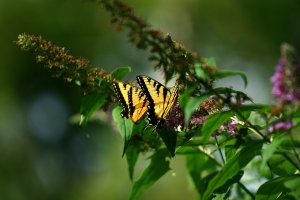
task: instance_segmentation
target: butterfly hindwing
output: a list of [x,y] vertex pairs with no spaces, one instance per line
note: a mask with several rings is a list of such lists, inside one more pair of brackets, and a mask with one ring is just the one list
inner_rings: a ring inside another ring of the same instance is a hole
[[163,85],[157,81],[149,77],[145,76],[139,76],[138,75],[137,80],[143,91],[149,103],[148,110],[148,115],[149,125],[152,125],[157,126],[167,119],[167,118],[177,99],[178,93],[178,82],[176,82],[176,84],[173,89],[172,93]]
[[125,117],[130,119],[135,123],[141,119],[143,117],[147,110],[148,102],[146,98],[146,97],[141,89],[122,82],[117,82],[113,84],[113,85],[115,92],[117,95],[117,97],[123,108],[123,110],[121,114],[122,117]]

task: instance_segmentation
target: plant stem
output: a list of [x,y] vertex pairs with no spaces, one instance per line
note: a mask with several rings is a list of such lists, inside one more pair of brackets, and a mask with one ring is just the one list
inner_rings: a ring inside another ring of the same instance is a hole
[[300,171],[300,169],[298,165],[286,154],[282,152],[279,153],[286,158],[294,167]]
[[243,186],[245,185],[240,182],[238,182],[238,185],[252,198],[250,199],[255,199],[255,196],[245,187],[247,186]]
[[221,150],[219,144],[217,137],[214,137],[217,145],[218,150],[222,160],[224,166],[225,162],[225,159]]
[[249,130],[250,130],[257,134],[261,136],[264,140],[265,141],[269,143],[270,143],[270,139],[269,139],[259,131],[255,129],[255,127],[246,119],[245,118],[239,111],[233,108],[231,108],[246,124],[247,126],[248,124]]

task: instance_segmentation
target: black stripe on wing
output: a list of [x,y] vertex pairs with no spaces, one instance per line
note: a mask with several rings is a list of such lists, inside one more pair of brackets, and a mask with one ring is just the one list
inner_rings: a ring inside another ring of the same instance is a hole
[[129,115],[132,116],[133,116],[134,110],[135,110],[135,106],[133,105],[132,92],[133,88],[131,86],[128,92],[128,103]]
[[[139,84],[149,103],[148,108],[148,112],[147,110],[149,125],[156,125],[157,123],[157,118],[155,112],[155,107],[154,101],[150,94],[150,93],[142,76],[138,76],[136,77]],[[149,82],[149,79],[148,80]]]
[[138,88],[135,88],[135,93],[138,94],[138,98],[139,102],[141,102],[144,96],[143,105],[142,103],[142,108],[145,107],[148,101],[144,93],[143,94],[143,90]]
[[[113,87],[115,91],[115,92],[117,95],[117,97],[123,108],[122,113],[121,111],[121,116],[124,117],[128,118],[129,111],[129,107],[128,104],[127,104],[125,99],[122,94],[120,87],[118,83],[113,83]],[[123,85],[122,85],[124,88],[125,89],[127,84],[123,83]]]

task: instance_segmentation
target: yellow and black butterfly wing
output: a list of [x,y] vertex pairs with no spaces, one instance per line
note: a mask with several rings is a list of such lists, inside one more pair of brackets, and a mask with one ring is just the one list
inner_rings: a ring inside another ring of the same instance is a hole
[[173,89],[172,93],[163,85],[157,81],[149,77],[145,76],[139,76],[138,75],[137,80],[143,91],[149,103],[148,110],[148,115],[149,125],[152,125],[157,126],[161,123],[166,120],[177,99],[178,95],[178,82],[176,82],[176,84],[174,88]]
[[123,108],[121,115],[123,117],[129,118],[130,119],[135,123],[141,119],[143,117],[147,110],[148,102],[146,98],[146,97],[141,89],[122,82],[118,82],[113,84],[114,90],[117,95],[117,97]]
[[170,97],[167,102],[167,105],[164,110],[162,114],[161,113],[161,118],[166,119],[172,110],[176,102],[178,97],[179,83],[177,80],[176,83],[172,90]]

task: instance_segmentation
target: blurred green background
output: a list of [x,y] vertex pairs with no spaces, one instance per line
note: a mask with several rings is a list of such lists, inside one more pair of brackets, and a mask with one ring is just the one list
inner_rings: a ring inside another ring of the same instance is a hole
[[[123,143],[108,116],[100,112],[99,116],[103,119],[91,122],[86,130],[70,122],[70,117],[78,113],[82,94],[77,87],[52,78],[49,71],[34,62],[34,57],[27,52],[21,51],[14,43],[20,33],[40,35],[58,45],[66,48],[71,54],[89,59],[93,65],[102,67],[108,71],[120,66],[132,66],[133,70],[125,79],[134,79],[136,75],[143,74],[162,80],[161,73],[153,71],[152,64],[147,59],[148,53],[134,48],[126,39],[125,33],[118,33],[110,23],[109,15],[98,5],[83,0],[43,0],[18,0],[14,1],[0,0],[0,112],[0,199],[11,200],[56,199],[88,200],[103,199],[126,199],[130,191],[131,183],[128,177],[126,159],[121,157]],[[154,0],[150,1],[128,0],[127,3],[133,6],[137,14],[145,19],[156,28],[171,35],[176,40],[181,42],[190,50],[199,52],[201,56],[215,58],[219,68],[243,71],[248,75],[249,84],[245,91],[257,102],[272,103],[270,77],[280,55],[279,47],[282,42],[288,42],[300,50],[300,4],[299,0],[272,1],[246,0],[242,1],[174,0]],[[184,159],[178,156],[172,160],[172,170],[168,173],[140,198],[142,199],[195,199],[196,193],[190,185],[184,166]],[[242,82],[238,77],[219,81],[216,85],[231,86],[237,89],[244,90]],[[137,169],[138,173],[145,165],[146,156],[140,160]]]

